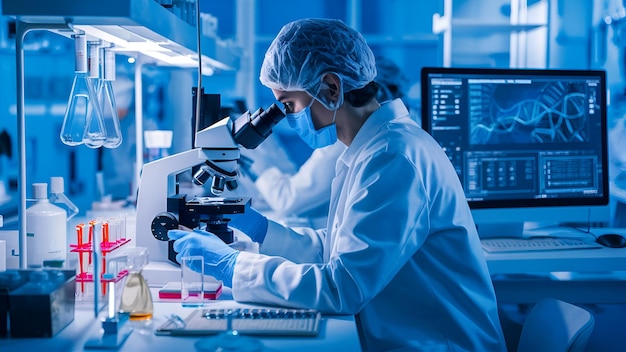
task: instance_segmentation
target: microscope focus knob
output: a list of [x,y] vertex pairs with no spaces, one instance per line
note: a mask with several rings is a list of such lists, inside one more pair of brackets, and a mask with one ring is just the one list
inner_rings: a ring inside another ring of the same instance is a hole
[[168,241],[168,231],[173,229],[177,229],[179,225],[178,221],[174,214],[168,212],[164,212],[157,215],[153,220],[151,226],[151,230],[154,237],[158,240],[164,241]]

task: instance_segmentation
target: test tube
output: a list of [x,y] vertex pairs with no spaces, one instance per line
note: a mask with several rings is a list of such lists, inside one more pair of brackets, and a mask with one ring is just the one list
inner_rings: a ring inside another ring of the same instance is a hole
[[103,231],[103,238],[102,243],[105,248],[109,247],[110,243],[109,232],[109,224],[107,221],[103,221],[102,223]]
[[121,215],[120,216],[120,240],[125,241],[126,239],[126,217]]
[[121,215],[120,216],[112,218],[111,219],[114,225],[116,226],[112,226],[115,228],[115,241],[116,243],[120,243],[122,239],[122,233],[123,229],[122,228],[124,224],[124,221]]
[[107,220],[108,224],[109,236],[109,241],[114,244],[117,244],[119,240],[119,219],[115,217],[112,217]]
[[[85,274],[84,265],[84,252],[82,252],[83,239],[84,223],[79,223],[81,224],[76,225],[77,239],[77,244],[79,264],[79,276],[83,279]],[[81,280],[80,289],[83,294],[85,290],[84,281]]]
[[[101,271],[102,269],[101,275],[107,274],[107,269],[106,256],[108,252],[109,247],[108,232],[108,224],[102,218],[98,218],[98,222],[95,226],[100,226],[101,236],[101,240],[99,244],[101,251]],[[107,286],[103,283],[101,286],[101,294],[105,297],[107,290]]]

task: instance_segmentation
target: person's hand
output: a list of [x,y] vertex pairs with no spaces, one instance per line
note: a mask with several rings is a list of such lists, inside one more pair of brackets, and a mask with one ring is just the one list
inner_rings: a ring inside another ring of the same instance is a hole
[[251,207],[242,214],[238,214],[228,215],[231,219],[228,225],[245,233],[251,240],[260,244],[264,241],[268,228],[268,219],[263,215]]
[[232,279],[234,272],[234,268],[239,251],[233,249],[212,233],[197,229],[192,232],[181,230],[168,230],[168,239],[175,240],[173,248],[177,253],[176,260],[181,263],[182,257],[198,255],[204,257],[204,273],[210,275],[223,282],[225,286],[232,287]]

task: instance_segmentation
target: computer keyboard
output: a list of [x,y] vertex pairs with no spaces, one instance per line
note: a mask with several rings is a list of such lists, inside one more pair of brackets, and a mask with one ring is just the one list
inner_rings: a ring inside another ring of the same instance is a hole
[[182,335],[194,335],[215,334],[227,330],[228,319],[232,319],[232,329],[237,330],[239,334],[281,336],[317,336],[322,313],[316,310],[300,309],[272,308],[249,308],[227,309],[214,308],[208,309],[201,308],[194,310],[185,320],[180,320],[179,324],[170,320],[157,330],[157,334]]
[[510,252],[544,251],[557,250],[587,249],[602,248],[600,244],[593,242],[580,239],[566,238],[531,238],[527,239],[505,238],[492,238],[490,239],[482,239],[481,243],[484,250],[491,253]]

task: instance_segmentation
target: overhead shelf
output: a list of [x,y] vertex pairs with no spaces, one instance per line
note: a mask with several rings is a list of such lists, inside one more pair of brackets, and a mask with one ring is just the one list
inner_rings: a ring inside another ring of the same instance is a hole
[[[41,0],[2,0],[2,15],[11,16],[24,23],[41,24],[66,24],[75,31],[82,31],[86,33],[89,40],[98,39],[115,44],[115,51],[136,53],[153,59],[156,64],[181,67],[197,67],[197,29],[163,7],[153,0],[55,0],[53,3],[42,5]],[[216,70],[235,70],[239,68],[240,50],[231,43],[212,37],[201,35],[202,63]],[[70,37],[73,31],[54,30],[59,34]]]
[[491,23],[469,19],[455,19],[451,20],[447,17],[436,14],[433,17],[433,33],[438,34],[454,28],[454,34],[461,34],[469,36],[494,34],[497,33],[505,33],[529,31],[547,26],[545,23],[532,23],[520,24],[498,23]]

